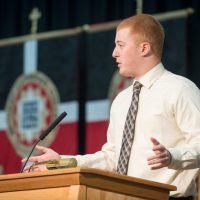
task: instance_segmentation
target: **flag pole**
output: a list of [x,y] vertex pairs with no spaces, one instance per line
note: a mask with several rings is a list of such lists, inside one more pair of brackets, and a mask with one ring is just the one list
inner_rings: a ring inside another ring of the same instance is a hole
[[[162,21],[168,20],[170,19],[174,19],[183,18],[193,14],[195,12],[193,8],[189,7],[189,8],[166,12],[155,14],[151,15],[154,16],[157,20]],[[87,33],[92,33],[101,31],[110,30],[116,28],[118,24],[119,24],[121,20],[116,20],[118,21],[107,22],[98,24],[88,25],[84,25],[83,28]]]

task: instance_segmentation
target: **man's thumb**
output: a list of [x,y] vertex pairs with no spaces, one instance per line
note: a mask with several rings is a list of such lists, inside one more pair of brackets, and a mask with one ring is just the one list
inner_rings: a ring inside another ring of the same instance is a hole
[[151,136],[151,141],[155,147],[156,144],[157,145],[161,144],[159,142],[159,141],[152,137]]

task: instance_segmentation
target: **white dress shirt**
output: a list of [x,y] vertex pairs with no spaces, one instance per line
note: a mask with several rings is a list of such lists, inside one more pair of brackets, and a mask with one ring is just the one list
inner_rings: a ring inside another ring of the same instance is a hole
[[[191,169],[200,166],[200,92],[193,82],[183,77],[174,74],[166,70],[161,63],[148,72],[138,80],[143,86],[140,93],[138,111],[136,121],[134,141],[133,142],[127,175],[159,182],[175,185],[178,189],[169,194],[173,196],[195,196],[195,179],[199,169]],[[123,132],[126,116],[131,102],[133,86],[130,86],[119,94],[112,103],[110,114],[110,121],[107,133],[107,143],[103,145],[102,150],[94,154],[82,155],[76,156],[79,166],[84,167],[89,167],[98,168],[111,171],[115,171],[116,169],[120,152]],[[172,156],[171,166],[156,170],[151,170],[147,162],[147,157],[153,155],[151,137],[154,137],[170,151]],[[190,168],[191,170],[181,170]]]

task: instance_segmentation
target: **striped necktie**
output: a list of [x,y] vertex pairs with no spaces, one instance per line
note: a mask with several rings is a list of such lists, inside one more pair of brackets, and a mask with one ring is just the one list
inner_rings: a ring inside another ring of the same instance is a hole
[[139,95],[142,85],[137,81],[136,80],[133,86],[133,92],[131,104],[126,118],[125,125],[123,133],[122,144],[120,152],[120,154],[117,167],[117,172],[120,174],[126,175],[127,173],[128,166],[131,150],[132,145],[134,136],[135,126],[136,117],[138,108],[139,96]]

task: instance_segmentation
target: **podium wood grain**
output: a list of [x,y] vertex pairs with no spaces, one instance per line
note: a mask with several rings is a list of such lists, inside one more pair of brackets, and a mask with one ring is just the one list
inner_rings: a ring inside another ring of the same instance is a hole
[[36,199],[45,200],[85,200],[108,200],[112,199],[119,200],[145,200],[149,199],[154,200],[168,200],[170,190],[176,190],[175,186],[160,183],[137,178],[117,174],[96,169],[86,168],[71,168],[69,169],[63,169],[41,172],[34,172],[19,174],[0,175],[0,199],[7,200],[30,200]]

